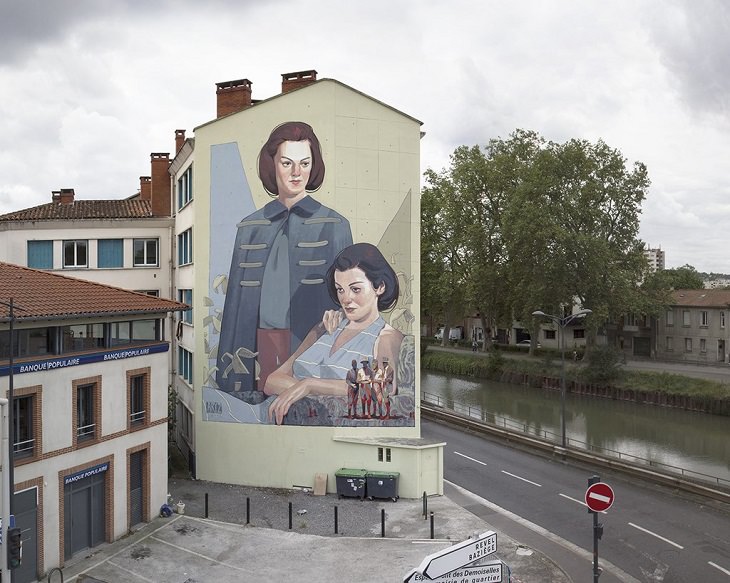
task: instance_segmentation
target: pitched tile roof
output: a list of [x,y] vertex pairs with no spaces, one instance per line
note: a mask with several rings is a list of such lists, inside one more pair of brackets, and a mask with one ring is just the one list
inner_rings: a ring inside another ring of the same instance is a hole
[[695,289],[681,290],[672,291],[672,296],[674,300],[674,305],[680,306],[697,307],[726,307],[730,306],[730,290],[720,289]]
[[53,202],[5,214],[0,216],[0,222],[18,221],[60,220],[77,219],[112,219],[145,218],[152,217],[151,201],[137,198],[116,200],[75,200],[69,203]]
[[0,321],[8,321],[10,308],[6,305],[12,297],[15,306],[14,315],[18,321],[42,319],[51,319],[113,315],[152,314],[187,309],[185,304],[119,288],[8,263],[0,262]]

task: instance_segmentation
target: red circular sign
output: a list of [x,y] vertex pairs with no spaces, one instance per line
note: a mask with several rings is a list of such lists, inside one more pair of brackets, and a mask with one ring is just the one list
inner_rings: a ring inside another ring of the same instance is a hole
[[588,487],[585,494],[585,502],[589,509],[595,512],[602,512],[608,510],[614,502],[614,493],[611,487],[605,483],[599,482]]

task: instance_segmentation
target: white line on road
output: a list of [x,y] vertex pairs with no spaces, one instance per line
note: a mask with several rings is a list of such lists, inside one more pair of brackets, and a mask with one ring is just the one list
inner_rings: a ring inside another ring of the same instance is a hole
[[515,478],[523,481],[529,483],[538,487],[542,487],[542,485],[517,475],[511,473],[504,470],[502,470],[502,473]]
[[628,524],[633,527],[639,530],[655,537],[682,550],[684,547],[672,541],[653,532],[649,530],[639,526],[633,523],[629,522]]
[[722,567],[711,561],[708,561],[708,564],[724,573],[725,574],[729,576],[730,576],[730,570],[728,570]]
[[485,466],[487,465],[486,463],[456,451],[453,453],[469,460]]
[[108,563],[116,568],[129,574],[139,579],[148,583],[155,583],[155,581],[147,578],[142,575],[138,574],[115,562],[109,559]]
[[156,541],[174,548],[181,551],[204,559],[209,561],[229,568],[248,573],[250,572],[249,566],[243,568],[232,564],[219,561],[212,557],[183,547],[159,538],[155,536],[151,536],[151,538]]
[[[576,499],[562,493],[559,493],[559,496],[563,497],[577,503],[586,507],[588,507],[587,506],[584,501]],[[606,511],[600,511],[600,513],[604,514],[608,514],[607,513]]]

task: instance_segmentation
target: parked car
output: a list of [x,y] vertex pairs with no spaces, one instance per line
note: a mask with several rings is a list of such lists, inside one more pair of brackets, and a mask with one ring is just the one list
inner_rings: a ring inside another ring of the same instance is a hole
[[[517,343],[517,346],[525,346],[529,347],[531,345],[531,341],[530,339],[526,339]],[[536,347],[541,349],[541,345],[538,341]]]

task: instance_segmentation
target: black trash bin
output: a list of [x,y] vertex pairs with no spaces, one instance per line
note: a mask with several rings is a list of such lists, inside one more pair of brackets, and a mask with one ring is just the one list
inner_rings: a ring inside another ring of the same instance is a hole
[[341,468],[335,472],[337,492],[339,498],[343,497],[358,497],[362,500],[365,496],[366,488],[366,470],[357,469]]
[[366,475],[367,496],[371,500],[374,498],[391,498],[395,503],[398,499],[397,483],[399,476],[399,472],[391,472],[369,471]]

